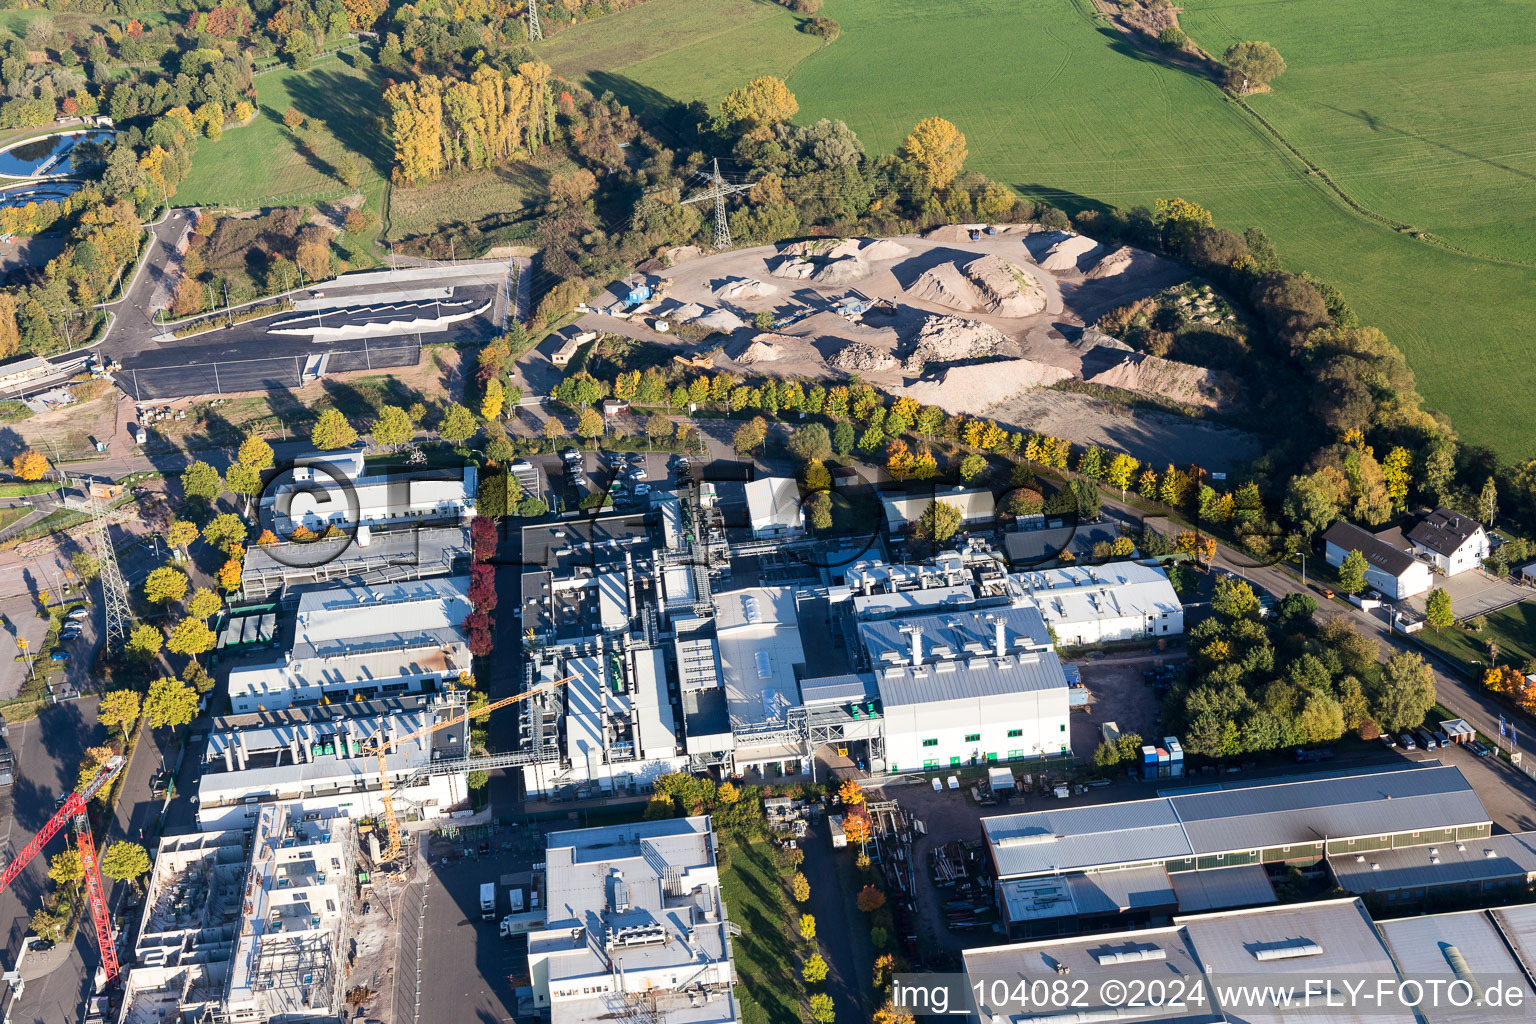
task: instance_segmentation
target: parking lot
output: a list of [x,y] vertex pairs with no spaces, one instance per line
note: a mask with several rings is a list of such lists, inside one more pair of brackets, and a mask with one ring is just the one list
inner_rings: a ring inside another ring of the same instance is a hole
[[[1434,586],[1445,590],[1450,594],[1455,617],[1463,620],[1482,614],[1487,614],[1498,609],[1534,597],[1531,590],[1492,576],[1480,570],[1472,570],[1452,576],[1435,576]],[[1428,592],[1401,601],[1421,617],[1424,613]]]
[[[545,833],[569,826],[564,821],[553,825],[475,826],[455,836],[432,835],[426,848],[429,868],[421,942],[420,1021],[429,1022],[448,1018],[486,1024],[513,1020],[519,1013],[516,989],[528,985],[525,938],[499,938],[499,920],[510,912],[504,876],[522,877],[543,859]],[[414,924],[405,930],[396,970],[395,1024],[409,1024],[411,1017],[402,1015],[402,1007],[415,1001],[401,996],[414,986]],[[497,907],[493,921],[480,919],[479,886],[486,881],[497,882]],[[402,922],[420,909],[408,893],[409,907],[401,909]]]
[[1114,722],[1123,734],[1137,733],[1150,743],[1159,742],[1164,735],[1161,711],[1161,698],[1143,674],[1149,669],[1182,660],[1183,653],[1181,649],[1107,658],[1086,659],[1075,663],[1080,667],[1084,686],[1089,690],[1090,702],[1086,710],[1074,710],[1071,719],[1071,740],[1073,751],[1087,762],[1102,739],[1100,728],[1104,722]]

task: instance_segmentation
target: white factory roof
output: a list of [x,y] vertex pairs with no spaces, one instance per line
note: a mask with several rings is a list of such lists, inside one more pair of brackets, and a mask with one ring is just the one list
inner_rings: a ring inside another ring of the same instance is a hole
[[802,529],[803,521],[798,482],[791,477],[765,477],[752,480],[745,485],[745,493],[751,527],[755,531],[774,529],[785,531]]
[[782,717],[784,710],[801,702],[794,667],[806,662],[799,634],[793,587],[761,587],[719,594],[715,597],[717,632],[716,638],[721,676],[732,724],[755,723]]
[[[1500,909],[1457,912],[1377,922],[1376,926],[1403,974],[1408,977],[1424,979],[1443,979],[1447,984],[1458,976],[1452,962],[1457,955],[1485,985],[1497,978],[1501,984],[1512,984],[1523,990],[1525,1007],[1536,1006],[1536,997],[1519,960],[1500,932],[1505,923],[1497,919],[1508,911]],[[1478,1007],[1471,1007],[1461,1013],[1441,1011],[1430,1015],[1434,1024],[1482,1024],[1492,1018]]]
[[345,641],[378,636],[401,636],[447,627],[458,628],[472,609],[468,599],[468,576],[451,576],[380,584],[307,588],[301,593],[296,621],[296,639],[324,651],[327,641]]
[[972,586],[954,585],[867,595],[855,595],[852,599],[856,616],[860,619],[878,618],[917,612],[930,612],[945,608],[965,608],[975,603],[975,592]]
[[604,631],[615,631],[624,629],[628,622],[628,598],[626,574],[621,571],[600,573],[597,578],[599,614],[600,625]]
[[666,758],[675,756],[678,741],[676,717],[668,695],[664,653],[661,648],[637,650],[634,654],[636,692],[633,697],[639,733],[639,754],[646,758]]
[[687,608],[698,602],[698,596],[695,588],[691,566],[671,566],[664,569],[661,574],[662,590],[667,608]]
[[[1207,975],[1268,981],[1275,986],[1305,978],[1336,985],[1365,976],[1391,978],[1397,971],[1363,904],[1355,898],[1286,905],[1177,918]],[[1245,1007],[1228,1017],[1253,1024],[1417,1024],[1417,1019],[1407,1007],[1316,1006],[1304,1010],[1293,1006],[1283,1009]]]
[[1040,652],[1051,648],[1049,632],[1038,610],[1029,604],[1018,607],[1001,606],[972,610],[943,611],[861,623],[859,633],[872,666],[877,672],[888,664],[911,663],[915,629],[922,632],[918,640],[924,664],[939,660],[964,659],[973,655],[997,655],[998,629],[1002,631],[1003,653]]
[[1013,574],[1012,579],[1020,593],[1032,595],[1047,623],[1158,617],[1181,611],[1182,605],[1166,574],[1161,568],[1132,561],[1121,561],[1092,566],[1052,568]]

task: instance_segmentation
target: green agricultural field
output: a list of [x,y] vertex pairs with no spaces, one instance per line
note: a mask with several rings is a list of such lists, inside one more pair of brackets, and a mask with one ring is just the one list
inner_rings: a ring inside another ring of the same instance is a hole
[[787,76],[798,62],[816,50],[822,40],[796,29],[799,18],[783,6],[764,0],[650,0],[638,7],[563,30],[538,47],[537,54],[563,76],[599,93],[608,90],[638,109],[660,99],[714,103],[744,82],[762,75]]
[[453,224],[477,224],[490,217],[510,221],[533,215],[548,196],[548,179],[563,167],[546,168],[526,161],[518,161],[499,168],[468,172],[438,181],[407,187],[398,186],[392,189],[390,199],[390,240],[398,240],[434,234]]
[[[192,170],[176,194],[177,204],[230,207],[240,209],[309,204],[338,199],[356,190],[368,197],[367,210],[376,215],[392,156],[388,137],[378,130],[377,119],[383,115],[382,83],[373,69],[355,69],[337,59],[328,59],[305,71],[281,70],[257,76],[258,114],[248,126],[227,129],[219,141],[200,140],[192,151]],[[302,151],[297,134],[282,124],[282,114],[291,105],[307,117],[318,139],[316,156]],[[338,178],[337,163],[350,154],[363,178],[359,189],[350,189]]]
[[589,69],[603,66],[641,95],[709,99],[759,73],[785,73],[800,103],[799,121],[839,117],[855,128],[871,153],[892,150],[917,120],[936,113],[955,121],[968,137],[971,166],[1027,194],[1077,210],[1098,203],[1127,207],[1178,194],[1207,206],[1226,227],[1260,226],[1277,242],[1292,269],[1309,271],[1339,286],[1366,322],[1382,327],[1407,353],[1428,403],[1450,415],[1465,440],[1495,446],[1507,458],[1536,458],[1536,409],[1526,397],[1536,381],[1525,342],[1536,330],[1536,154],[1529,145],[1536,120],[1528,104],[1536,27],[1517,0],[1498,0],[1489,7],[1410,0],[1386,9],[1299,0],[1280,6],[1249,0],[1189,0],[1185,25],[1202,44],[1217,51],[1236,38],[1264,38],[1278,46],[1293,68],[1252,104],[1367,208],[1427,230],[1466,250],[1519,263],[1458,255],[1358,215],[1213,84],[1137,51],[1093,16],[1086,0],[968,0],[938,8],[924,0],[827,0],[824,11],[843,26],[837,42],[815,51],[800,34],[776,35],[753,49],[726,49],[675,27],[682,0],[653,0],[637,9],[564,32],[546,45],[546,57],[563,73],[606,80]]

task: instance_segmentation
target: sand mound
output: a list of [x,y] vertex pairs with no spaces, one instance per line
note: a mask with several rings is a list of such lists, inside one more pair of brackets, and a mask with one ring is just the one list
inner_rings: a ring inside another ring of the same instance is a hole
[[963,225],[942,225],[931,229],[923,233],[921,237],[927,240],[949,242],[970,241],[970,231],[983,231],[986,225],[976,224],[965,224]]
[[817,269],[817,265],[812,261],[796,255],[791,255],[781,261],[771,270],[771,274],[776,277],[794,280],[803,280],[810,279]]
[[818,284],[830,286],[840,286],[854,283],[867,277],[870,272],[869,264],[856,255],[850,255],[828,261],[817,267],[810,278]]
[[729,310],[719,309],[698,318],[694,321],[700,325],[711,329],[729,333],[746,326],[742,320]]
[[1131,269],[1135,265],[1145,265],[1150,266],[1157,262],[1157,256],[1129,246],[1122,246],[1101,259],[1085,276],[1090,280],[1096,280],[1118,276]]
[[1066,238],[1049,248],[1038,264],[1044,269],[1055,272],[1074,271],[1092,262],[1092,257],[1102,248],[1092,239],[1079,235],[1074,235]]
[[1231,380],[1218,372],[1199,366],[1167,360],[1137,352],[1127,353],[1114,364],[1087,378],[1089,382],[1109,387],[1164,396],[1186,404],[1213,408],[1224,404],[1236,390]]
[[833,355],[827,362],[832,366],[846,372],[872,372],[893,368],[897,363],[895,357],[888,353],[863,342],[852,342]]
[[715,295],[723,300],[736,301],[752,298],[760,298],[775,295],[780,290],[777,286],[755,279],[736,279],[728,282],[715,290]]
[[971,359],[992,354],[1006,339],[997,329],[982,322],[950,316],[935,316],[927,319],[918,333],[915,347],[904,361],[903,368],[907,373],[920,374],[929,363],[945,363]]
[[781,335],[770,333],[763,333],[755,336],[740,354],[736,358],[737,362],[748,365],[756,363],[776,361],[782,358],[784,353],[783,343],[790,340]]
[[686,322],[694,320],[704,315],[706,311],[702,305],[695,303],[687,303],[668,310],[665,314],[668,318],[681,322]]
[[950,414],[979,413],[1030,388],[1045,387],[1073,376],[1071,372],[1058,366],[1027,359],[1011,359],[948,368],[933,379],[919,381],[909,386],[891,388],[893,393],[910,397],[924,404],[936,405]]
[[910,249],[903,245],[891,239],[878,239],[869,242],[860,249],[859,255],[868,262],[878,262],[900,258],[910,255]]
[[862,246],[861,240],[854,238],[839,241],[824,253],[828,259],[836,259],[860,254]]
[[997,256],[988,255],[977,258],[960,269],[951,263],[938,265],[924,272],[906,292],[910,297],[967,312],[982,312],[1011,317],[1024,317],[1044,311],[1046,304],[1045,294],[1038,283],[1027,271]]
[[700,246],[688,245],[669,249],[664,254],[664,259],[668,266],[675,266],[703,255],[703,250]]

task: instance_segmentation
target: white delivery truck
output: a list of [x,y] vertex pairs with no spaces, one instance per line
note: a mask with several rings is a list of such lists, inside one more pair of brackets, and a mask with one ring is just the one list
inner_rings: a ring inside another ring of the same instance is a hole
[[480,886],[480,908],[482,920],[493,920],[495,916],[495,882],[486,882]]

